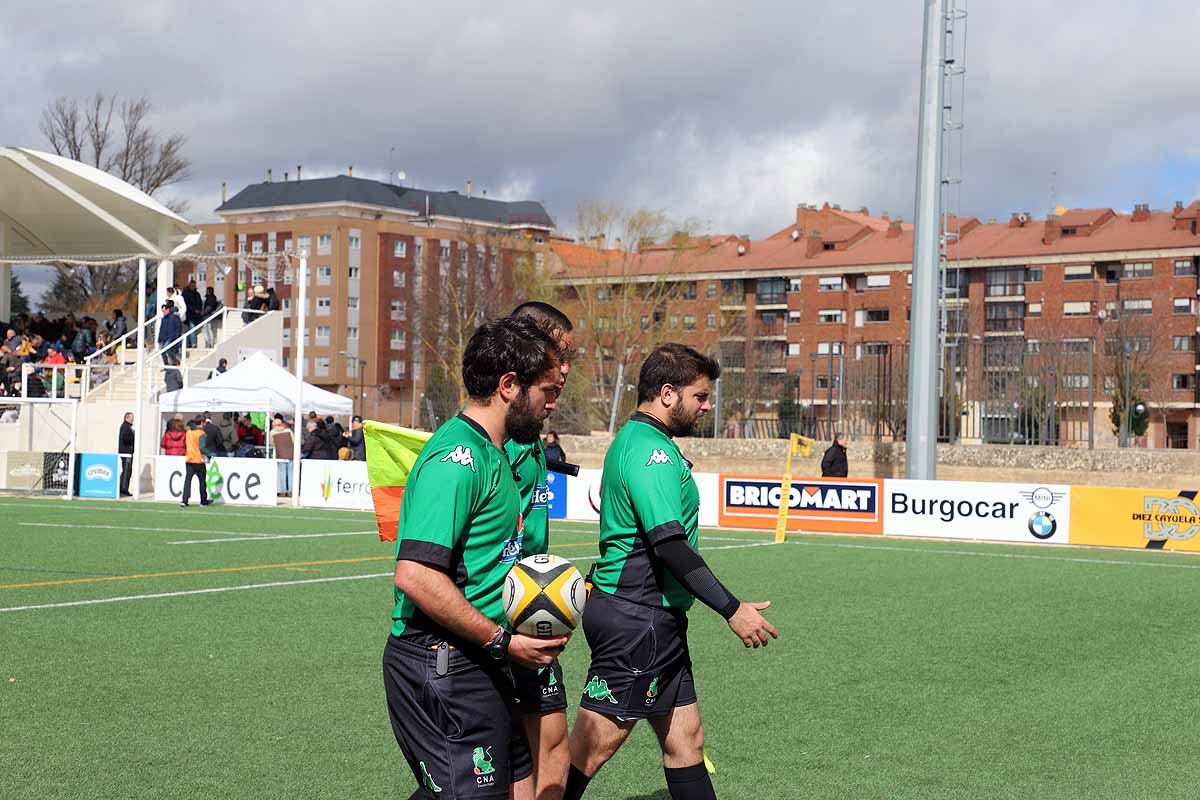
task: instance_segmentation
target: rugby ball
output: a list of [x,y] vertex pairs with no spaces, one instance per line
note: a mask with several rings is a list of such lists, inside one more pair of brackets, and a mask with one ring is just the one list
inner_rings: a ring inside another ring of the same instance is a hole
[[571,562],[557,555],[541,554],[526,557],[515,564],[506,577],[502,598],[504,611],[513,630],[524,635],[543,638],[567,635],[580,623],[587,597],[583,577]]

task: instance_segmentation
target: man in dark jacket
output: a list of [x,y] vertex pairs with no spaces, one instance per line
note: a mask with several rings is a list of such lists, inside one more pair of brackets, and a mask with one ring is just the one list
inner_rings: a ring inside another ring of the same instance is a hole
[[179,365],[179,355],[180,345],[176,343],[166,351],[161,348],[175,341],[182,335],[182,323],[175,311],[175,306],[171,303],[164,303],[161,308],[162,318],[159,324],[157,340],[162,354],[162,358],[165,365]]
[[134,413],[126,413],[119,430],[118,454],[121,463],[119,489],[120,497],[128,497],[132,496],[129,490],[130,485],[132,465],[135,443],[135,436],[133,427]]
[[350,431],[345,434],[347,441],[347,445],[351,450],[352,454],[351,459],[357,461],[366,461],[365,446],[365,441],[362,417],[357,415],[352,418]]
[[847,438],[845,433],[837,432],[833,443],[825,452],[821,463],[822,477],[848,477],[848,462],[846,450]]
[[203,318],[202,313],[203,299],[196,287],[196,283],[193,279],[182,292],[183,299],[185,306],[185,325],[189,333],[188,340],[189,347],[195,347],[197,339],[197,327]]

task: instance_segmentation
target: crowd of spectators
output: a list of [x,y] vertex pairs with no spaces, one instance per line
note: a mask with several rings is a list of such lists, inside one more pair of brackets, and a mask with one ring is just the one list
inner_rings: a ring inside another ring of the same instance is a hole
[[[110,319],[100,322],[87,314],[77,318],[73,313],[52,319],[40,312],[19,315],[6,326],[0,325],[5,334],[0,343],[0,396],[20,396],[22,389],[23,364],[56,365],[83,364],[87,358],[103,350],[103,355],[91,363],[101,368],[116,363],[117,350],[107,346],[128,332],[127,321],[122,309],[115,309]],[[65,370],[37,368],[31,373],[28,380],[28,396],[39,397],[61,392],[66,379]],[[97,372],[92,381],[103,380],[103,373]]]

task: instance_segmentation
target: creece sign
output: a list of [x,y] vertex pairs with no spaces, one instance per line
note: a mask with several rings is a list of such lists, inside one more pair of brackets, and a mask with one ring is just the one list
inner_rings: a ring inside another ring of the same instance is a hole
[[[883,530],[882,502],[882,480],[814,479],[794,478],[787,501],[789,521],[794,521],[795,529],[804,529],[806,521],[813,523],[812,528],[825,531],[880,534]],[[780,477],[723,475],[720,479],[721,489],[720,524],[724,525],[774,529],[782,497],[782,484]]]

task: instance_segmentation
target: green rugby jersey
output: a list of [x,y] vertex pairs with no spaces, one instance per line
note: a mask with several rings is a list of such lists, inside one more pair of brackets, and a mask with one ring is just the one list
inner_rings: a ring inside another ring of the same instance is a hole
[[697,546],[699,493],[691,472],[691,464],[683,456],[664,425],[652,416],[637,411],[620,430],[605,456],[601,484],[600,533],[600,554],[592,578],[594,588],[637,603],[687,611],[695,598],[656,560],[652,560],[648,546],[683,533],[691,545]]
[[546,460],[540,440],[523,446],[508,438],[505,442],[505,450],[511,463],[520,496],[523,519],[523,544],[522,557],[548,553],[548,510],[549,493]]
[[[397,560],[414,560],[446,572],[474,607],[497,624],[506,624],[501,600],[505,576],[521,552],[520,499],[507,454],[492,444],[484,429],[461,413],[440,426],[422,450],[409,477],[401,505],[398,527]],[[425,637],[432,642],[455,638],[422,612],[397,587],[391,632],[397,636]]]

